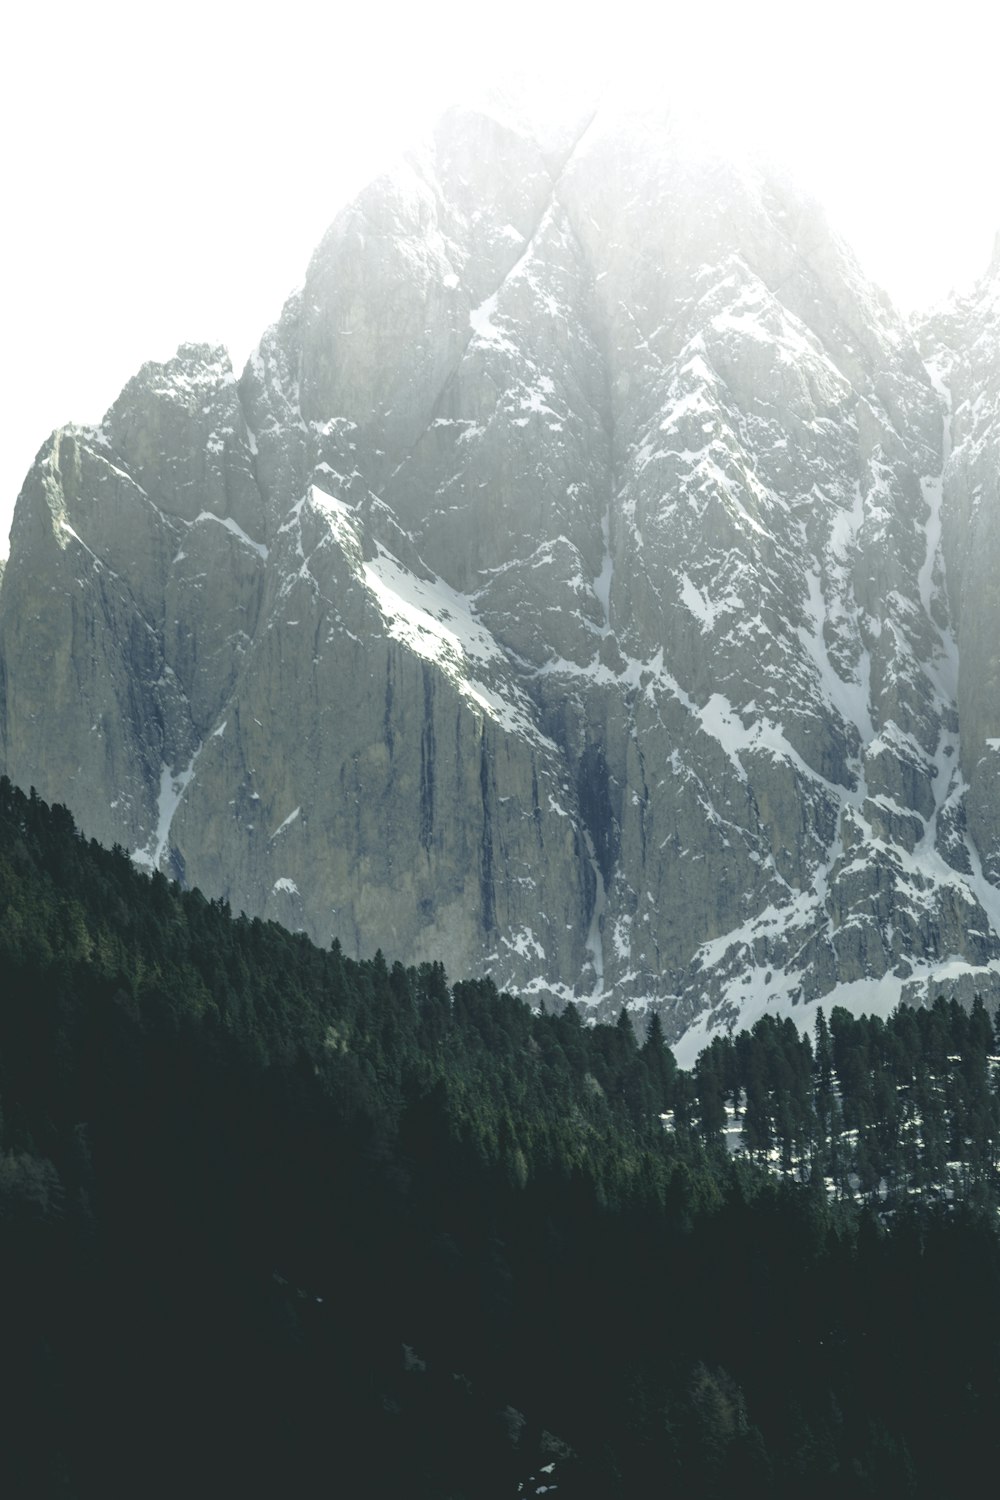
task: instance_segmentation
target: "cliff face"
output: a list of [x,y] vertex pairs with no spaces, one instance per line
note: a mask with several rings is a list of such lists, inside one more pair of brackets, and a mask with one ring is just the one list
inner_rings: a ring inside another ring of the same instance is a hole
[[996,281],[921,335],[924,354],[815,209],[778,180],[711,156],[673,121],[603,112],[558,141],[486,115],[448,115],[428,149],[370,188],[333,223],[296,294],[236,381],[223,351],[192,345],[132,380],[97,431],[62,430],[44,447],[21,492],[0,600],[0,725],[6,773],[71,806],[88,832],[239,906],[366,952],[443,958],[453,974],[483,970],[539,999],[657,1005],[671,1037],[824,995],[870,1008],[948,985],[991,991],[1000,962],[1000,756],[996,486],[1000,385]]
[[987,877],[993,885],[1000,881],[1000,529],[997,480],[1000,473],[1000,238],[991,267],[973,294],[932,319],[921,331],[921,341],[947,410],[943,518],[943,550],[954,622],[954,650],[957,661],[957,704],[961,729],[960,754],[954,777],[955,794]]

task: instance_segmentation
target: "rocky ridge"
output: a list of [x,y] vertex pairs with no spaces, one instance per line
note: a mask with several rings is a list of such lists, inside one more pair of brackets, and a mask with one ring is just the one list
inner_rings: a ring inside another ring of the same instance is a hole
[[674,120],[616,109],[549,139],[494,114],[452,112],[428,145],[342,212],[238,380],[224,351],[193,344],[137,374],[97,430],[63,429],[41,450],[18,503],[0,598],[0,750],[9,776],[71,806],[90,835],[128,845],[141,862],[354,951],[443,959],[454,974],[483,970],[543,1002],[660,1008],[671,1039],[825,997],[871,1010],[940,990],[1000,992],[1000,738],[996,610],[1000,267],[966,300],[913,336],[812,206],[775,174],[715,155]]

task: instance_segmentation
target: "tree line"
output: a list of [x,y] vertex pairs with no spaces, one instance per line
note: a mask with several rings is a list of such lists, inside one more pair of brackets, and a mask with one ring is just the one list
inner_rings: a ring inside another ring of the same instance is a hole
[[695,1131],[703,1142],[719,1147],[728,1133],[730,1146],[801,1180],[819,1179],[841,1196],[858,1196],[889,1211],[916,1194],[976,1203],[995,1212],[1000,1205],[997,1165],[1000,1158],[1000,1038],[979,996],[969,1010],[940,996],[929,1009],[900,1006],[887,1019],[855,1015],[835,1006],[829,1019],[819,1010],[812,1040],[789,1019],[761,1018],[750,1031],[716,1038],[700,1055],[693,1071],[675,1079],[673,1124],[681,1133]]

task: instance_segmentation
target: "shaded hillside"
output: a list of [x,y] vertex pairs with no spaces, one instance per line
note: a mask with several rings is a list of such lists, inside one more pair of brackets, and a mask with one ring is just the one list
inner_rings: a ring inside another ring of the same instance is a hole
[[538,1015],[485,980],[448,986],[442,968],[352,962],[275,926],[241,918],[78,837],[68,814],[0,783],[0,1317],[3,1326],[0,1476],[11,1495],[348,1494],[499,1498],[557,1485],[560,1497],[745,1494],[850,1496],[958,1493],[1000,1457],[991,1414],[1000,1395],[1000,1250],[992,1224],[964,1209],[900,1208],[888,1233],[867,1213],[701,1144],[694,1130],[665,1131],[658,1118],[695,1086],[679,1082],[656,1027],[640,1047],[629,1025],[582,1027],[576,1014]]

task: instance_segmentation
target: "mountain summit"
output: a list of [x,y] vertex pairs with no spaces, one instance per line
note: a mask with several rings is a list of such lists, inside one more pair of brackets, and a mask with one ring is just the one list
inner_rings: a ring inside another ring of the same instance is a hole
[[439,957],[455,975],[484,970],[539,1002],[658,1008],[670,1040],[824,997],[870,1011],[939,993],[1000,995],[1000,598],[999,594],[1000,272],[915,338],[821,216],[780,177],[701,148],[676,120],[608,108],[541,139],[512,119],[466,110],[445,115],[430,143],[341,212],[313,256],[305,280],[237,379],[223,350],[191,344],[130,380],[98,429],[63,428],[41,450],[20,494],[0,597],[0,754],[9,777],[71,807],[89,834],[130,847],[139,862],[360,955],[381,947],[409,962]]

